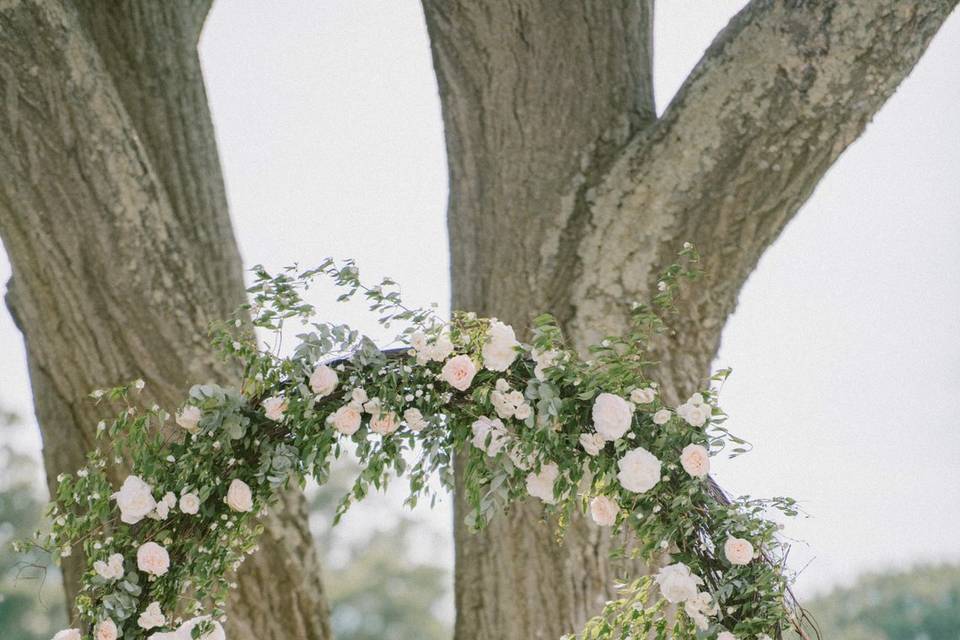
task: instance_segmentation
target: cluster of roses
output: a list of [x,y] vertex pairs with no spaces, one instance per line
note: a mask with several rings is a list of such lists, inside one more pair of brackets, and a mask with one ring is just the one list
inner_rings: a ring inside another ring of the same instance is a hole
[[[682,563],[674,563],[661,568],[657,574],[655,580],[663,597],[672,604],[683,604],[685,612],[701,631],[709,627],[709,617],[717,614],[720,608],[712,599],[709,593],[700,591],[699,586],[703,584],[703,578],[692,573],[689,567]],[[744,539],[730,536],[724,544],[724,555],[731,564],[740,566],[748,564],[753,560],[755,552],[751,543]],[[735,636],[726,630],[718,634],[718,640],[736,640]],[[769,640],[768,636],[762,635],[757,640]]]
[[[196,492],[184,491],[178,499],[172,492],[167,492],[158,500],[153,497],[153,488],[137,475],[129,475],[116,493],[111,495],[120,512],[120,521],[133,526],[145,518],[165,521],[177,507],[184,515],[193,516],[199,513],[201,502]],[[167,573],[171,567],[168,549],[156,541],[148,540],[137,547],[135,555],[137,569],[152,580]],[[203,640],[226,640],[222,625],[208,616],[198,616],[182,622],[174,631],[152,633],[147,640],[193,640],[193,629],[203,623],[209,629],[201,636]],[[232,510],[240,513],[252,511],[253,497],[250,487],[240,479],[233,479],[223,501]],[[93,568],[97,575],[108,583],[122,579],[126,573],[124,555],[114,552],[104,560],[94,560]],[[146,606],[137,619],[138,627],[148,630],[167,625],[168,619],[162,610],[159,602],[153,601]],[[95,640],[116,640],[121,635],[116,622],[109,617],[104,617],[95,624],[93,631]],[[187,406],[178,415],[177,420],[180,426],[195,433],[201,414],[195,407]],[[80,629],[72,628],[59,631],[52,640],[81,640]]]
[[[554,462],[520,452],[520,438],[503,421],[515,420],[530,426],[543,426],[547,416],[536,413],[524,393],[511,387],[506,375],[496,380],[488,396],[497,417],[478,416],[472,425],[472,445],[493,459],[504,451],[515,467],[526,474],[525,483],[528,494],[552,505],[561,497],[554,494],[561,468]],[[328,412],[325,424],[346,437],[356,434],[366,419],[370,432],[388,437],[404,425],[414,434],[441,421],[439,416],[424,416],[418,408],[393,406],[377,397],[370,397],[361,385],[341,384],[342,365],[319,364],[314,367],[307,381],[315,403],[341,389],[343,402]],[[459,353],[447,332],[429,336],[419,332],[411,335],[409,355],[419,366],[442,362],[437,378],[458,393],[469,390],[480,368],[499,373],[507,372],[523,349],[510,325],[492,319],[484,333],[478,361],[466,353]],[[655,425],[666,425],[674,416],[668,408],[654,410],[658,392],[655,384],[632,389],[625,397],[605,391],[594,396],[591,411],[592,429],[579,435],[579,444],[589,457],[600,456],[608,443],[615,443],[628,436],[638,407],[648,407]],[[168,490],[158,501],[151,486],[137,475],[130,475],[114,495],[122,522],[133,525],[145,518],[164,520],[176,510],[188,517],[199,513],[202,501],[196,492],[184,490],[178,496]],[[719,608],[709,593],[699,590],[704,581],[681,562],[661,568],[655,580],[666,601],[680,605],[697,626],[706,630]],[[639,446],[627,450],[616,460],[618,485],[631,494],[642,494],[654,488],[663,478],[663,463],[651,451]],[[153,580],[169,571],[170,559],[166,547],[151,539],[140,544],[136,553],[136,568]],[[182,622],[174,631],[154,632],[147,640],[188,640],[197,624],[206,623],[202,640],[224,640],[221,624],[205,615]],[[600,526],[614,527],[625,513],[614,495],[595,495],[588,504],[592,520]],[[677,461],[690,477],[704,479],[710,471],[709,450],[700,444],[686,444]],[[676,409],[676,415],[692,427],[702,427],[709,421],[713,408],[698,392]],[[534,377],[542,382],[571,355],[562,351],[533,349],[528,353],[534,364]],[[240,479],[233,479],[223,500],[231,510],[242,513],[253,510],[252,489]],[[723,545],[725,557],[732,565],[747,565],[756,555],[750,541],[730,536]],[[92,565],[103,580],[116,580],[124,576],[124,556],[116,552]],[[282,392],[261,399],[262,412],[268,421],[283,422],[289,405]],[[177,413],[176,422],[190,434],[199,434],[204,410],[188,403]],[[168,617],[155,600],[144,608],[137,622],[145,630],[168,626]],[[94,628],[95,640],[116,640],[119,634],[115,621],[104,617]],[[80,631],[70,628],[57,634],[54,640],[77,640]],[[404,397],[412,406],[423,392],[420,388]],[[732,634],[724,630],[718,640],[732,640]],[[443,405],[450,400],[451,392],[442,391]]]

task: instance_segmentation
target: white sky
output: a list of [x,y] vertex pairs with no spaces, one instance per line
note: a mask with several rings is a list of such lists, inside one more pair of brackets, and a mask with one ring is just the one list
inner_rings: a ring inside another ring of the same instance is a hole
[[[735,368],[721,398],[732,429],[756,445],[753,454],[714,465],[720,482],[735,492],[801,498],[811,518],[788,523],[787,534],[804,542],[791,555],[795,568],[813,560],[798,582],[800,594],[810,594],[869,570],[927,560],[960,559],[960,473],[955,390],[960,379],[960,282],[955,265],[960,255],[960,127],[955,110],[960,101],[960,15],[954,15],[915,70],[863,136],[838,162],[750,279],[725,333],[718,364]],[[447,310],[449,291],[445,214],[447,178],[438,98],[420,6],[411,0],[330,0],[323,2],[218,0],[206,25],[201,50],[237,234],[246,264],[316,263],[324,256],[355,257],[369,277],[389,274],[405,286],[405,296],[418,305],[437,300]],[[656,17],[656,90],[661,111],[713,37],[743,1],[660,0]],[[0,316],[0,403],[26,416],[32,414],[22,342],[5,311]],[[331,307],[329,316],[372,330],[374,326],[355,310]],[[36,426],[28,422],[22,433],[23,446],[39,449]],[[429,516],[444,525],[451,515],[442,507]],[[10,277],[4,255],[0,280]]]

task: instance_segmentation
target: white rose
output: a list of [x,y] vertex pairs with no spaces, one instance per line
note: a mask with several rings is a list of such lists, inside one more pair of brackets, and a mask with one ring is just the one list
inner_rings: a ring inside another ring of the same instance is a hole
[[110,618],[106,618],[97,624],[95,628],[94,635],[95,640],[116,640],[118,636],[118,630],[114,622]]
[[253,506],[252,493],[250,487],[243,481],[239,479],[234,479],[229,486],[225,502],[232,510],[240,512],[248,512],[252,510]]
[[182,496],[179,501],[179,507],[181,512],[191,515],[198,513],[200,505],[200,500],[197,494],[190,492],[192,493],[187,493]]
[[497,419],[492,420],[484,416],[480,416],[472,425],[473,436],[472,443],[474,446],[486,452],[489,457],[495,457],[500,451],[509,441],[509,434],[501,420]]
[[427,336],[422,332],[419,331],[412,334],[410,338],[410,344],[412,348],[416,351],[422,351],[426,347],[427,343]]
[[53,636],[52,640],[82,640],[81,634],[79,629],[75,628],[70,628],[59,631]]
[[336,430],[345,435],[352,435],[359,429],[361,422],[361,413],[360,408],[353,404],[342,405],[335,413],[329,415],[328,420]]
[[698,596],[698,585],[703,583],[703,579],[691,573],[689,567],[682,563],[677,563],[661,568],[655,579],[664,598],[673,603],[682,602]]
[[492,371],[506,371],[516,358],[518,354],[516,349],[521,345],[516,338],[513,328],[494,319],[489,327],[485,343],[482,348],[483,366]]
[[687,614],[694,622],[699,629],[705,631],[709,626],[708,616],[716,615],[719,609],[715,603],[712,603],[710,594],[705,592],[700,592],[695,596],[687,600],[684,604],[684,608]]
[[399,426],[399,422],[396,413],[392,411],[383,412],[373,416],[370,421],[370,429],[375,433],[386,435],[395,432]]
[[752,544],[748,540],[731,536],[726,541],[724,545],[724,553],[729,562],[735,565],[746,565],[753,559],[754,551]]
[[642,447],[638,447],[627,452],[618,462],[619,473],[617,477],[621,485],[630,492],[643,493],[655,486],[660,479],[661,473],[661,462],[651,453]]
[[441,334],[436,340],[434,344],[426,347],[425,352],[430,360],[439,362],[444,360],[452,354],[454,347],[452,342],[447,334]]
[[[202,622],[210,619],[210,616],[201,616],[189,620],[185,622],[177,629],[176,634],[177,640],[192,640],[192,629]],[[225,633],[221,624],[214,620],[212,622],[213,626],[212,630],[197,638],[197,640],[226,640]]]
[[314,394],[319,398],[323,398],[333,392],[337,386],[339,380],[337,374],[333,369],[326,365],[320,364],[313,371],[309,379],[309,385]]
[[115,580],[121,578],[124,572],[123,563],[123,556],[117,552],[109,556],[107,562],[99,561],[94,562],[93,566],[96,573],[106,580]]
[[382,409],[381,401],[378,397],[374,397],[363,404],[363,410],[367,413],[371,415],[378,415]]
[[403,417],[410,430],[414,432],[419,432],[429,424],[424,418],[421,412],[415,408],[411,408],[404,411]]
[[617,395],[609,393],[601,393],[596,398],[593,405],[592,413],[594,428],[605,440],[612,441],[622,437],[629,430],[632,420],[633,408],[631,404]]
[[176,506],[177,502],[177,498],[173,493],[168,491],[161,499],[168,507],[168,508],[172,508]]
[[152,575],[160,576],[165,574],[169,568],[169,554],[163,546],[151,541],[143,544],[137,549],[137,565],[140,570]]
[[121,521],[128,524],[136,524],[155,509],[156,502],[151,493],[152,488],[137,476],[131,475],[126,478],[119,491],[110,496],[115,499],[121,512]]
[[665,424],[670,420],[671,414],[669,410],[665,409],[660,409],[654,414],[652,419],[654,423],[661,426]]
[[476,366],[468,355],[459,355],[447,360],[441,371],[441,376],[443,380],[456,389],[460,391],[465,391],[470,386],[477,371]]
[[287,401],[281,397],[273,396],[263,400],[262,403],[267,418],[274,421],[278,421],[282,420],[284,413],[287,408]]
[[553,490],[554,484],[559,474],[559,469],[557,465],[552,463],[543,464],[539,473],[529,473],[526,479],[526,487],[529,494],[540,499],[544,502],[550,504],[555,504],[556,500]]
[[630,396],[631,401],[637,404],[648,404],[654,401],[656,394],[655,389],[649,387],[645,388],[637,388],[632,390]]
[[736,636],[733,633],[726,631],[718,633],[717,640],[737,640]]
[[590,509],[591,517],[595,523],[601,526],[613,526],[615,523],[620,510],[618,503],[614,500],[606,496],[597,496],[590,502]]
[[522,421],[525,420],[532,415],[532,409],[530,405],[525,402],[517,407],[514,413],[515,418]]
[[534,372],[536,378],[541,381],[546,380],[546,369],[554,367],[561,353],[556,350],[541,351],[537,349],[533,349],[531,354],[533,359],[536,364]]
[[695,393],[689,398],[687,402],[677,407],[677,414],[692,426],[697,427],[702,427],[711,415],[712,409],[709,405],[705,404],[703,396],[699,393]]
[[705,447],[695,444],[689,444],[682,450],[680,459],[683,469],[689,474],[694,477],[703,478],[709,473],[710,467],[709,453]]
[[605,445],[605,440],[600,434],[594,433],[580,435],[579,442],[584,449],[590,456],[594,456],[598,455]]
[[368,401],[368,396],[366,392],[363,388],[357,388],[351,391],[351,398],[353,402],[361,405]]
[[159,602],[154,601],[150,603],[138,618],[138,626],[146,630],[166,624],[166,619],[161,610]]
[[186,405],[180,409],[176,415],[176,421],[179,426],[191,433],[197,433],[199,430],[198,424],[202,416],[202,409],[193,405]]
[[157,502],[154,511],[147,515],[149,517],[156,520],[163,520],[167,518],[169,511],[169,507],[167,502],[162,500]]

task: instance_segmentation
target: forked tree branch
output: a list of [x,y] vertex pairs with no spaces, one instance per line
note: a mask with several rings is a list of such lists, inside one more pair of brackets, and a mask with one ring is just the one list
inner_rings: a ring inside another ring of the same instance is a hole
[[741,286],[761,256],[809,196],[832,163],[853,142],[914,66],[958,0],[894,0],[822,1],[754,0],[719,34],[660,119],[648,129],[637,134],[605,176],[583,194],[582,204],[590,220],[577,248],[579,276],[571,295],[571,322],[578,333],[597,335],[621,317],[624,297],[645,299],[658,265],[668,263],[683,241],[693,241],[703,253],[706,282],[698,288],[698,299],[687,305],[687,321],[678,333],[695,342],[668,345],[663,354],[702,354],[694,361],[670,363],[667,369],[681,369],[680,386],[689,388],[704,375],[717,347],[721,328],[734,307]]

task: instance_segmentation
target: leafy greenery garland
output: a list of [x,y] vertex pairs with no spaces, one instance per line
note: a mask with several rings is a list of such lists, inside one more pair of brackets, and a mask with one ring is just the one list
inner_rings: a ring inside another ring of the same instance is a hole
[[[627,552],[666,566],[658,573],[621,585],[622,595],[587,624],[580,638],[670,637],[766,638],[796,622],[777,524],[765,517],[771,508],[794,516],[796,504],[788,498],[727,500],[708,479],[709,459],[731,442],[735,456],[745,443],[725,430],[714,387],[701,392],[676,409],[669,409],[643,371],[651,365],[647,344],[665,329],[679,283],[696,275],[697,253],[686,244],[679,262],[665,271],[652,306],[634,304],[629,334],[605,339],[584,360],[568,348],[554,318],[545,314],[534,321],[531,344],[519,344],[509,326],[460,311],[446,324],[431,310],[404,307],[396,284],[388,279],[371,288],[361,283],[355,264],[330,261],[305,272],[292,267],[275,276],[256,266],[251,298],[232,322],[214,328],[214,347],[244,368],[241,388],[229,389],[210,384],[194,386],[174,421],[160,406],[138,411],[134,399],[144,382],[94,392],[95,399],[127,406],[112,423],[98,425],[99,446],[75,474],[62,474],[50,512],[51,532],[30,543],[64,557],[79,545],[89,561],[74,605],[89,637],[74,629],[61,631],[56,639],[153,640],[222,639],[226,598],[233,575],[246,555],[254,553],[263,528],[258,520],[282,489],[313,477],[323,484],[332,460],[352,448],[364,467],[337,514],[400,474],[410,479],[409,505],[436,498],[432,477],[452,489],[454,456],[464,454],[466,496],[474,509],[467,522],[479,529],[516,500],[538,496],[561,529],[576,511],[589,511],[597,523],[634,533],[638,547]],[[328,277],[343,290],[340,300],[363,296],[384,325],[403,324],[396,349],[384,351],[350,327],[314,321],[315,310],[300,295],[319,277]],[[295,320],[307,328],[289,358],[258,345],[246,319],[279,340],[285,324]],[[130,474],[120,491],[108,481],[107,466],[129,464]]]

